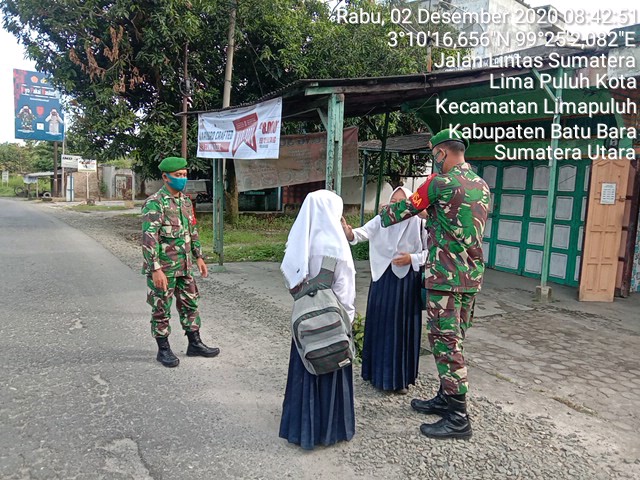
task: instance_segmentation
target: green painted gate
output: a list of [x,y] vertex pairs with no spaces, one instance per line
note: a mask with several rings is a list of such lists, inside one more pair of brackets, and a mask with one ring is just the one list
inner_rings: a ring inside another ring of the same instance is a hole
[[[549,167],[542,161],[470,161],[474,168],[488,183],[492,193],[489,219],[486,226],[483,245],[485,260],[488,267],[525,276],[539,278],[541,274],[549,177]],[[566,161],[558,162],[558,177],[552,239],[549,280],[557,283],[578,286],[581,253],[587,200],[590,160]]]

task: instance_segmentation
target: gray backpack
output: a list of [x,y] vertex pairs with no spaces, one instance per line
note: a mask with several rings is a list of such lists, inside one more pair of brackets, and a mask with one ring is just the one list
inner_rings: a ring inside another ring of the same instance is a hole
[[292,318],[292,336],[305,368],[315,376],[332,372],[352,364],[355,354],[355,349],[353,341],[349,316],[331,288],[335,268],[337,260],[324,256],[321,269],[317,276],[303,283],[290,291],[294,299]]

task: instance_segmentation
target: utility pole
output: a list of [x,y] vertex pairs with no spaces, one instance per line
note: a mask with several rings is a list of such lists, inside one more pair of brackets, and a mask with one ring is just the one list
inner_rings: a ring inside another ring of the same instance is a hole
[[54,172],[53,173],[53,188],[52,197],[58,197],[58,193],[60,190],[60,185],[58,175],[58,142],[54,140],[54,149],[53,168]]
[[183,74],[184,78],[184,89],[182,92],[183,97],[182,112],[182,143],[181,156],[187,160],[187,118],[188,104],[190,93],[191,93],[190,82],[188,75],[188,40],[184,47],[184,70]]
[[[214,252],[218,254],[218,265],[214,267],[214,271],[224,271],[223,233],[224,229],[224,177],[226,169],[225,159],[214,159],[213,164],[213,169],[214,201],[213,208]],[[230,106],[230,100],[232,80],[233,64],[233,59],[235,47],[236,11],[236,0],[232,1],[229,22],[227,53],[227,57],[224,80],[222,108],[226,108]],[[235,181],[235,176],[231,181]]]
[[235,46],[236,11],[236,3],[234,0],[232,3],[230,15],[230,21],[228,35],[227,60],[225,72],[223,95],[223,103],[222,108],[230,107],[230,97],[232,81],[233,61]]

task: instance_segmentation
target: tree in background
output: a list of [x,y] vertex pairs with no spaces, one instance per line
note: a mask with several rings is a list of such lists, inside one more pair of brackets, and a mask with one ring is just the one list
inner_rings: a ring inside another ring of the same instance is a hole
[[12,174],[23,174],[32,171],[33,160],[30,152],[23,146],[17,143],[10,143],[7,142],[0,144],[0,170],[5,170]]
[[54,84],[66,95],[72,98],[70,109],[75,122],[71,129],[84,140],[82,153],[100,161],[130,155],[135,158],[137,169],[144,176],[156,177],[159,158],[179,152],[181,139],[180,120],[175,115],[181,108],[182,96],[180,92],[185,43],[190,45],[189,66],[196,88],[192,94],[194,104],[201,108],[213,108],[219,106],[220,69],[223,61],[223,40],[226,36],[224,23],[218,20],[227,7],[227,2],[211,0],[201,1],[150,0],[132,2],[128,0],[69,2],[42,2],[34,0],[3,1],[4,26],[26,46],[28,54],[36,63],[38,70],[51,75]]
[[53,145],[51,142],[27,140],[24,145],[17,143],[10,143],[6,142],[0,145],[0,170],[6,170],[13,174],[23,174],[46,171],[52,171],[53,167]]
[[[0,6],[4,16],[4,27],[20,40],[40,71],[51,75],[54,84],[72,99],[70,110],[75,121],[68,131],[76,148],[67,150],[102,161],[128,156],[134,159],[136,171],[144,178],[158,178],[157,164],[162,157],[179,153],[181,142],[180,119],[174,114],[182,110],[184,51],[187,45],[192,110],[216,109],[221,106],[229,13],[232,3],[227,0],[97,0],[54,2],[34,0],[5,0]],[[397,27],[390,21],[388,1],[378,3],[367,0],[352,0],[341,3],[352,12],[360,8],[381,13],[387,24],[338,25],[328,3],[318,0],[239,0],[237,6],[237,45],[234,64],[232,106],[255,100],[265,94],[302,78],[323,78],[395,75],[425,71],[427,60],[424,48],[389,47],[387,33]],[[189,128],[189,155],[192,169],[204,171],[210,167],[210,161],[195,159],[197,126],[193,120]],[[227,181],[234,193],[226,200],[233,220],[238,213],[233,162],[228,162],[230,175]],[[319,123],[287,126],[287,132],[321,130]],[[373,134],[367,125],[360,125],[363,139]],[[392,130],[402,134],[402,124],[394,119]]]

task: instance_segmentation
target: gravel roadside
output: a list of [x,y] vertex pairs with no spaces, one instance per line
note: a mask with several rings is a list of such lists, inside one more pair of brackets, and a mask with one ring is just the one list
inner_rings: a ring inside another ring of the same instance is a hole
[[[439,441],[427,439],[418,432],[421,421],[436,421],[435,417],[422,416],[412,411],[408,404],[412,397],[430,397],[436,389],[435,375],[428,373],[422,374],[419,383],[405,396],[382,393],[361,380],[357,367],[355,371],[357,434],[353,441],[332,447],[357,475],[364,478],[519,479],[588,479],[637,478],[637,464],[629,465],[616,456],[594,451],[576,434],[560,434],[552,419],[543,416],[534,417],[506,410],[500,405],[482,396],[470,395],[470,408],[475,436],[469,441]],[[255,339],[253,344],[262,350],[264,361],[277,363],[286,376],[286,366],[278,358],[289,346],[287,320],[289,305],[277,304],[260,296],[260,292],[249,291],[217,281],[214,275],[198,281],[207,305],[215,305],[216,313],[223,311],[231,315],[221,315],[217,321],[223,330],[231,330],[240,323],[249,329],[268,332],[264,339]],[[139,217],[97,212],[88,214],[66,210],[58,206],[43,205],[61,220],[93,237],[130,268],[138,272],[142,263],[139,242]],[[260,382],[259,388],[272,389],[279,383],[266,378]],[[275,350],[268,340],[280,343]],[[274,431],[273,442],[281,442]]]

